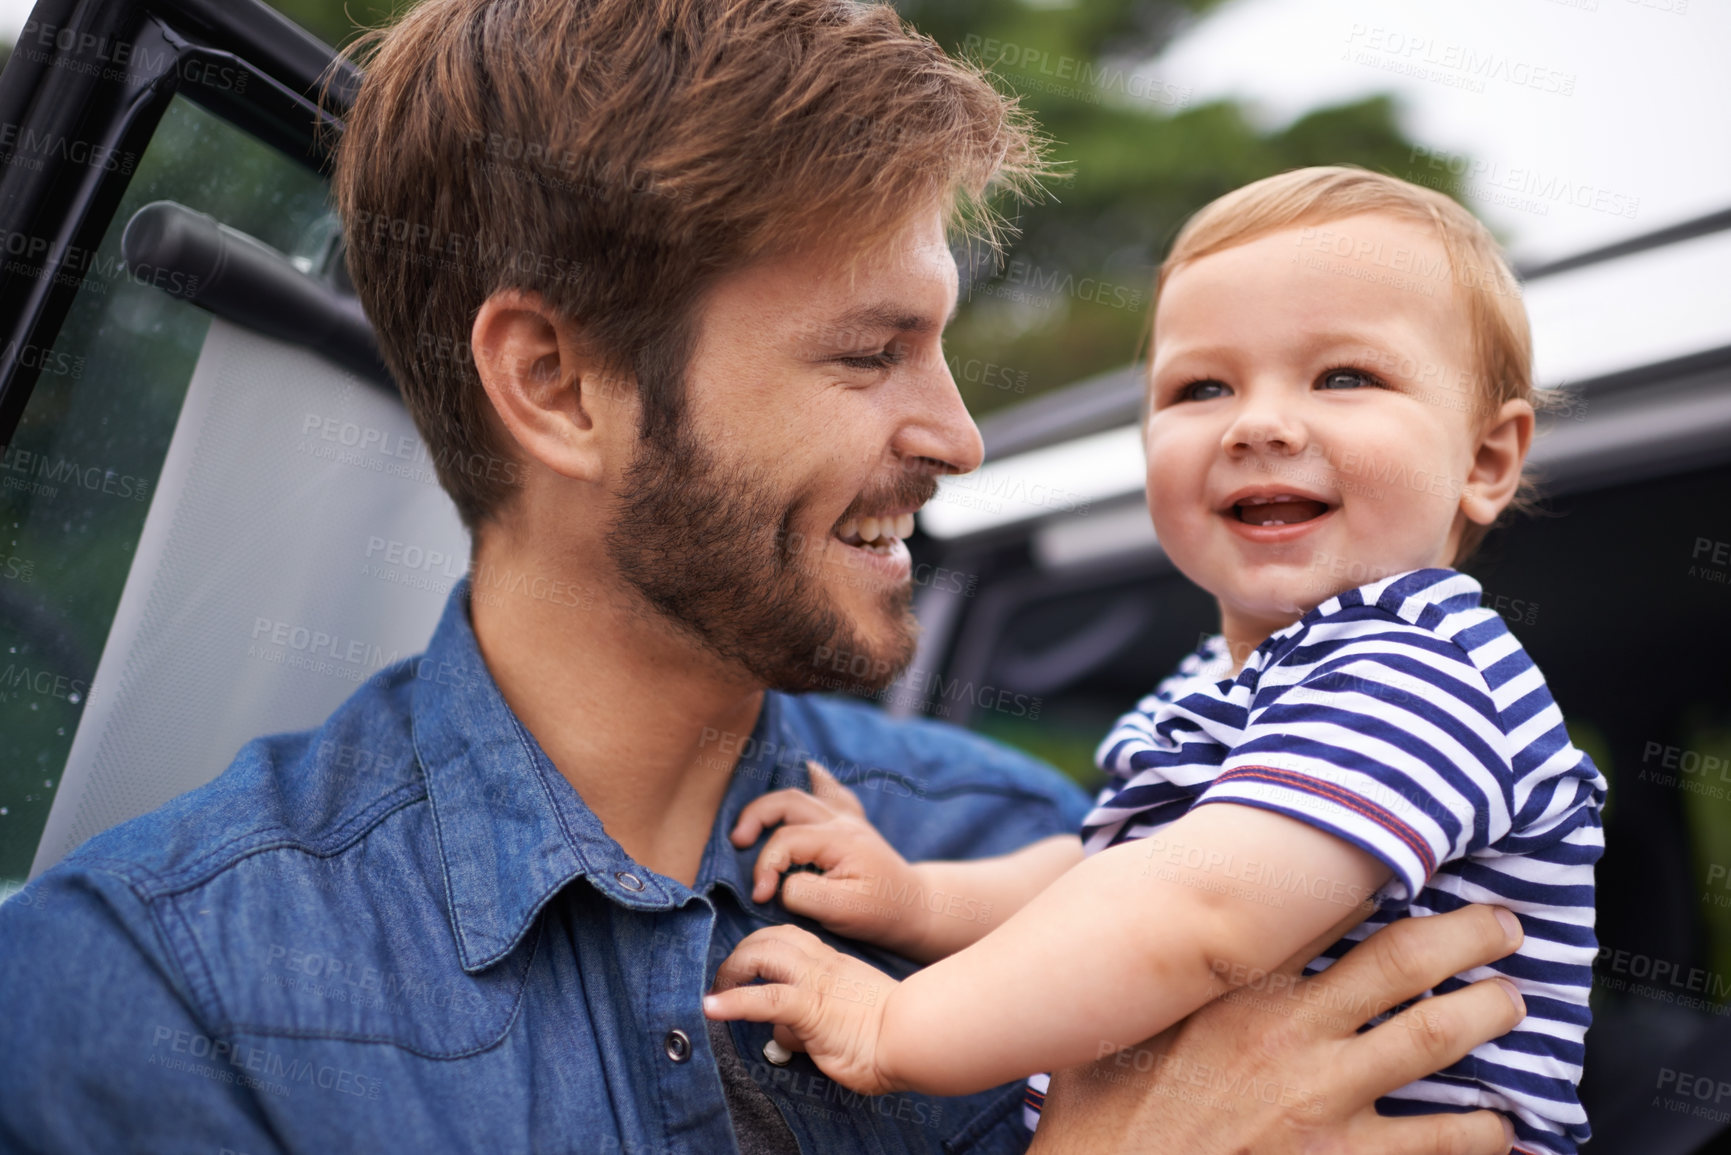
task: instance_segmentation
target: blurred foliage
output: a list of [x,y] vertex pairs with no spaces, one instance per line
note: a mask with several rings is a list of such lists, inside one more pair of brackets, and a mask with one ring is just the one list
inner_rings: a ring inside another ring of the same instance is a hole
[[[1017,94],[1053,140],[1052,157],[1070,175],[1049,185],[1050,197],[1017,213],[1020,233],[1001,262],[981,253],[964,268],[965,300],[946,338],[951,367],[970,409],[978,415],[1135,360],[1146,327],[1155,265],[1180,224],[1200,206],[1241,184],[1291,168],[1321,163],[1349,163],[1404,173],[1414,144],[1402,132],[1395,102],[1384,96],[1314,111],[1277,130],[1259,127],[1236,102],[1198,104],[1146,66],[1173,38],[1222,0],[897,0],[903,15],[949,50],[987,67],[1005,91]],[[406,0],[272,0],[276,8],[335,45],[351,39],[357,27],[385,22]]]
[[972,267],[967,301],[946,336],[952,367],[972,411],[978,414],[1135,360],[1145,343],[1153,278],[1158,262],[1184,219],[1211,200],[1252,180],[1306,165],[1347,163],[1404,174],[1414,143],[1401,131],[1397,105],[1384,95],[1313,111],[1282,128],[1260,128],[1237,102],[1193,103],[1189,91],[1165,79],[1151,62],[1168,43],[1219,0],[1074,0],[1068,3],[991,0],[898,0],[903,14],[951,51],[987,67],[1005,91],[1017,94],[1053,140],[1051,155],[1070,175],[1049,185],[1050,198],[1019,213],[1020,235],[1002,261]]
[[[1661,771],[1672,775],[1680,792],[1697,881],[1702,887],[1698,899],[1706,940],[1704,954],[1708,970],[1717,977],[1731,975],[1731,832],[1731,793],[1725,768],[1731,765],[1731,729],[1722,712],[1695,706],[1684,724],[1680,745],[1686,753],[1675,771]],[[1722,1003],[1729,1001],[1720,991],[1710,988],[1708,993]]]
[[412,6],[414,0],[267,0],[270,6],[333,46],[342,47],[363,29],[380,26],[389,22],[395,14]]

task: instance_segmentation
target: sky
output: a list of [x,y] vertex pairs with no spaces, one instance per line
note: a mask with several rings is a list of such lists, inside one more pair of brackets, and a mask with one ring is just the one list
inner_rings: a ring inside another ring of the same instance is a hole
[[[1408,132],[1433,150],[1414,159],[1419,171],[1466,166],[1476,206],[1521,260],[1531,262],[1572,253],[1731,205],[1731,15],[1731,0],[1231,0],[1187,31],[1147,69],[1156,79],[1190,87],[1192,103],[1224,95],[1245,99],[1267,125],[1281,124],[1313,107],[1386,91],[1402,97]],[[0,37],[15,39],[31,7],[29,0],[0,0]],[[1062,7],[1067,0],[1003,0]]]
[[1566,255],[1731,205],[1731,0],[1230,0],[1181,36],[1147,71],[1164,82],[1192,87],[1192,103],[1218,97],[1246,99],[1265,124],[1283,124],[1309,109],[1386,90],[1402,98],[1409,135],[1431,148],[1416,165],[1465,169],[1476,207],[1520,260],[1531,262]]

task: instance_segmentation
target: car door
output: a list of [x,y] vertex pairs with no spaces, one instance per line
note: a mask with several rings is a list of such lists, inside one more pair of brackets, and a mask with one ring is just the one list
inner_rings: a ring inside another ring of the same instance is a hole
[[342,277],[339,229],[328,199],[328,155],[358,76],[326,46],[255,0],[43,0],[31,15],[0,81],[0,246],[0,327],[0,894],[12,891],[89,836],[214,777],[251,736],[313,725],[376,669],[422,648],[448,591],[467,569],[467,539],[372,345],[370,332]]

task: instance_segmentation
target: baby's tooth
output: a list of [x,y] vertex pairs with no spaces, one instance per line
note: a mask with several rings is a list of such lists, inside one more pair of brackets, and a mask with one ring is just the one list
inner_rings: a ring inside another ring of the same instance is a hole
[[842,524],[837,532],[839,537],[844,540],[854,535],[857,531],[859,527],[859,523],[857,519],[850,519]]
[[859,521],[859,532],[863,541],[869,542],[875,540],[880,534],[880,523],[877,517],[865,517]]

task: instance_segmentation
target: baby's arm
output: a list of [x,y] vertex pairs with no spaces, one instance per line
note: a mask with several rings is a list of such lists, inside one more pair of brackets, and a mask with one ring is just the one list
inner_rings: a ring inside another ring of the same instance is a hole
[[[1221,803],[1200,805],[1157,836],[1108,849],[1076,865],[985,938],[899,983],[789,927],[753,934],[724,965],[705,1010],[714,1018],[774,1022],[807,1050],[825,1073],[856,1090],[874,1093],[902,1089],[949,1095],[975,1092],[1037,1071],[1068,1067],[1154,1035],[1220,994],[1303,953],[1319,950],[1368,914],[1367,901],[1391,872],[1368,852],[1295,819],[1255,807]],[[1305,880],[1298,888],[1264,885],[1257,879]],[[771,980],[767,985],[739,986],[758,976]]]
[[[737,847],[751,846],[766,828],[776,827],[759,853],[753,873],[753,901],[766,902],[774,895],[780,878],[782,904],[793,913],[812,918],[838,934],[883,946],[918,962],[934,962],[974,943],[1083,858],[1079,839],[1070,835],[1052,836],[1008,855],[982,860],[909,863],[870,825],[857,798],[816,763],[811,761],[812,791],[780,790],[756,799],[743,810],[730,838]],[[782,872],[800,864],[820,867],[822,874],[794,871],[781,880]]]

